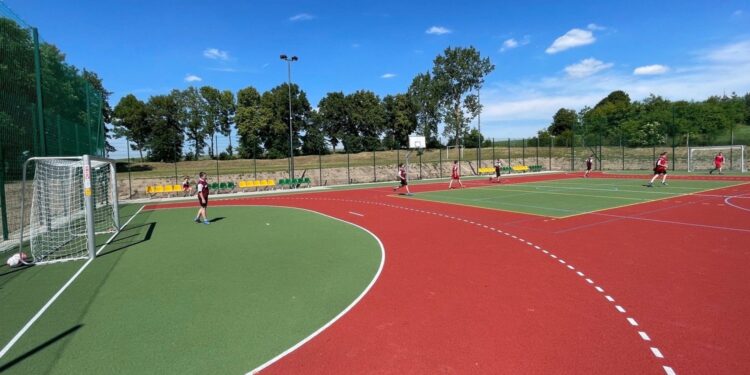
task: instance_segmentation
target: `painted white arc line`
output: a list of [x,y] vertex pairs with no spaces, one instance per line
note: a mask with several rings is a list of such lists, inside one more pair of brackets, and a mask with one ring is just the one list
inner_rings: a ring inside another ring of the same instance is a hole
[[349,212],[350,214],[362,217],[364,217],[364,215],[362,214],[350,211]]
[[[90,258],[81,267],[53,296],[24,326],[0,352],[0,358],[2,358],[28,330],[59,297],[77,278],[92,262],[94,258]],[[98,255],[114,238],[116,236],[138,215],[145,206],[144,204],[120,229],[120,232],[114,233],[96,253]]]

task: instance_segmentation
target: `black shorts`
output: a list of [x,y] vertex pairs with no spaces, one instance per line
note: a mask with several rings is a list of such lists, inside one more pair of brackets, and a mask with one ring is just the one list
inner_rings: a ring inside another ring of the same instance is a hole
[[587,162],[586,168],[587,166],[587,170],[591,170],[592,168],[592,164],[588,164]]
[[495,168],[495,171],[496,177],[500,177],[501,175],[501,169],[499,168]]
[[201,207],[206,208],[208,204],[208,200],[202,201],[199,198],[199,203]]
[[401,179],[400,182],[401,186],[406,186],[408,185],[408,181],[405,179]]

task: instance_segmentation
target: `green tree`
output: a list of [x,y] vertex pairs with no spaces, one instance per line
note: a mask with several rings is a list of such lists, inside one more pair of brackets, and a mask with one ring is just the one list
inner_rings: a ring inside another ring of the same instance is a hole
[[578,117],[576,111],[571,109],[560,108],[553,117],[553,121],[548,128],[549,133],[555,136],[561,135],[564,131],[573,129],[577,126],[578,122]]
[[147,145],[150,136],[151,130],[148,125],[146,117],[147,117],[146,104],[138,99],[134,95],[130,94],[120,99],[113,112],[112,123],[114,126],[114,135],[119,138],[126,137],[131,144],[131,149],[139,152],[141,160],[143,160],[143,152]]
[[105,141],[105,151],[108,153],[117,150],[108,142],[112,135],[110,135],[106,124],[112,123],[113,110],[109,102],[110,97],[112,93],[105,88],[102,80],[95,72],[84,69],[81,76],[87,81],[92,89],[101,96],[101,117],[103,121],[101,125]]
[[440,105],[440,96],[437,88],[429,72],[416,75],[408,90],[408,94],[413,103],[417,121],[417,132],[425,137],[427,142],[427,147],[440,147],[438,139],[438,126],[441,120]]
[[[261,107],[271,115],[270,120],[266,127],[261,128],[261,138],[269,158],[281,158],[289,156],[290,140],[289,117],[289,84],[284,83],[263,94],[261,98]],[[299,133],[305,128],[311,112],[311,108],[304,91],[300,90],[299,85],[293,84],[291,88],[292,120],[292,131],[291,135],[293,148],[295,154],[300,146]]]
[[487,57],[483,59],[475,48],[471,46],[467,48],[458,47],[454,48],[447,48],[442,55],[437,56],[434,61],[433,71],[433,80],[440,99],[441,116],[446,124],[445,135],[454,134],[457,147],[461,142],[461,135],[464,134],[471,120],[476,117],[481,109],[475,92],[482,88],[484,77],[494,70],[494,66]]
[[182,116],[179,95],[179,91],[175,90],[168,95],[164,95],[152,96],[146,104],[147,122],[151,130],[151,135],[148,140],[149,158],[152,161],[167,162],[174,162],[179,161],[182,154],[183,140],[183,129],[180,122]]
[[358,152],[366,150],[374,150],[380,143],[379,139],[385,125],[385,112],[378,96],[371,91],[359,90],[354,93],[346,96],[347,104],[348,120],[345,139],[344,140],[345,146],[349,152]]
[[256,158],[262,156],[263,152],[260,135],[261,129],[271,121],[272,114],[270,110],[264,110],[261,106],[261,95],[254,87],[247,87],[238,91],[237,98],[237,107],[235,120],[239,137],[239,144],[238,151],[241,158]]
[[334,151],[343,137],[343,133],[349,122],[349,115],[347,105],[347,97],[341,92],[331,92],[321,99],[318,105],[318,114],[317,121],[320,123],[322,132],[328,137]]
[[396,95],[389,95],[384,98],[382,102],[385,116],[385,125],[384,144],[391,146],[388,148],[398,148],[408,145],[408,136],[414,132],[417,128],[417,117],[415,105],[408,94],[398,94]]
[[199,160],[206,145],[206,133],[208,129],[208,123],[209,119],[208,112],[208,105],[198,89],[192,86],[176,94],[180,108],[180,121],[185,131],[186,140],[193,144],[193,148],[192,159]]
[[236,104],[234,96],[232,92],[228,90],[222,91],[219,103],[219,132],[230,140],[227,150],[229,157],[233,157],[232,136],[232,127],[234,124],[236,112]]

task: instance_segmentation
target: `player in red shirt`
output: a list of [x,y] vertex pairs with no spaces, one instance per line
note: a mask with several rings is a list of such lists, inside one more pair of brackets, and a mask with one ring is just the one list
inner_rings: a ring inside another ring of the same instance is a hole
[[658,176],[662,175],[662,185],[667,185],[666,181],[667,175],[667,169],[668,163],[667,152],[662,152],[659,157],[654,168],[654,175],[650,181],[646,186],[649,187],[653,187],[653,183],[657,178]]
[[403,163],[400,163],[399,166],[397,177],[400,183],[401,184],[393,188],[393,192],[403,187],[407,188],[406,189],[407,195],[411,195],[408,185],[407,174],[406,169]]
[[720,175],[721,173],[722,175],[722,169],[724,161],[724,157],[722,152],[719,152],[715,157],[714,161],[715,167],[715,168],[709,171],[709,174],[711,174],[715,171],[718,170]]
[[[500,176],[501,178],[501,172],[503,165],[502,161],[499,159],[497,159],[494,165],[495,173],[495,182],[500,183],[501,181]],[[492,178],[490,178],[490,182],[492,182]]]
[[586,164],[586,170],[584,176],[584,178],[588,177],[589,174],[592,168],[592,165],[595,157],[593,153],[591,156],[587,158],[585,162]]
[[459,165],[457,160],[454,160],[454,162],[452,168],[451,176],[451,180],[449,184],[449,189],[452,189],[452,184],[454,180],[459,182],[460,187],[464,187],[460,179],[460,170]]
[[201,217],[204,224],[210,224],[207,218],[206,211],[208,203],[209,188],[205,172],[199,172],[199,179],[197,185],[197,194],[200,206],[197,215],[194,220],[197,223],[201,223]]

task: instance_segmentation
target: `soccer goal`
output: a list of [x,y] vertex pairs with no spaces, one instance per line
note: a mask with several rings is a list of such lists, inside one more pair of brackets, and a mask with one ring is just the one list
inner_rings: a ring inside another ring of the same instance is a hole
[[724,157],[723,169],[726,171],[747,172],[747,168],[746,145],[735,145],[733,146],[719,146],[697,147],[690,147],[688,150],[688,172],[701,171],[706,171],[714,168],[714,157],[721,151]]
[[[119,219],[115,161],[85,155],[80,157],[34,157],[27,160],[23,166],[22,201],[21,222],[24,223],[25,215],[29,215],[29,223],[28,230],[21,229],[19,251],[23,248],[24,242],[28,240],[31,256],[36,264],[48,263],[95,257],[95,234],[119,232]],[[30,209],[27,214],[25,201],[27,185],[26,170],[33,171],[33,178]]]

